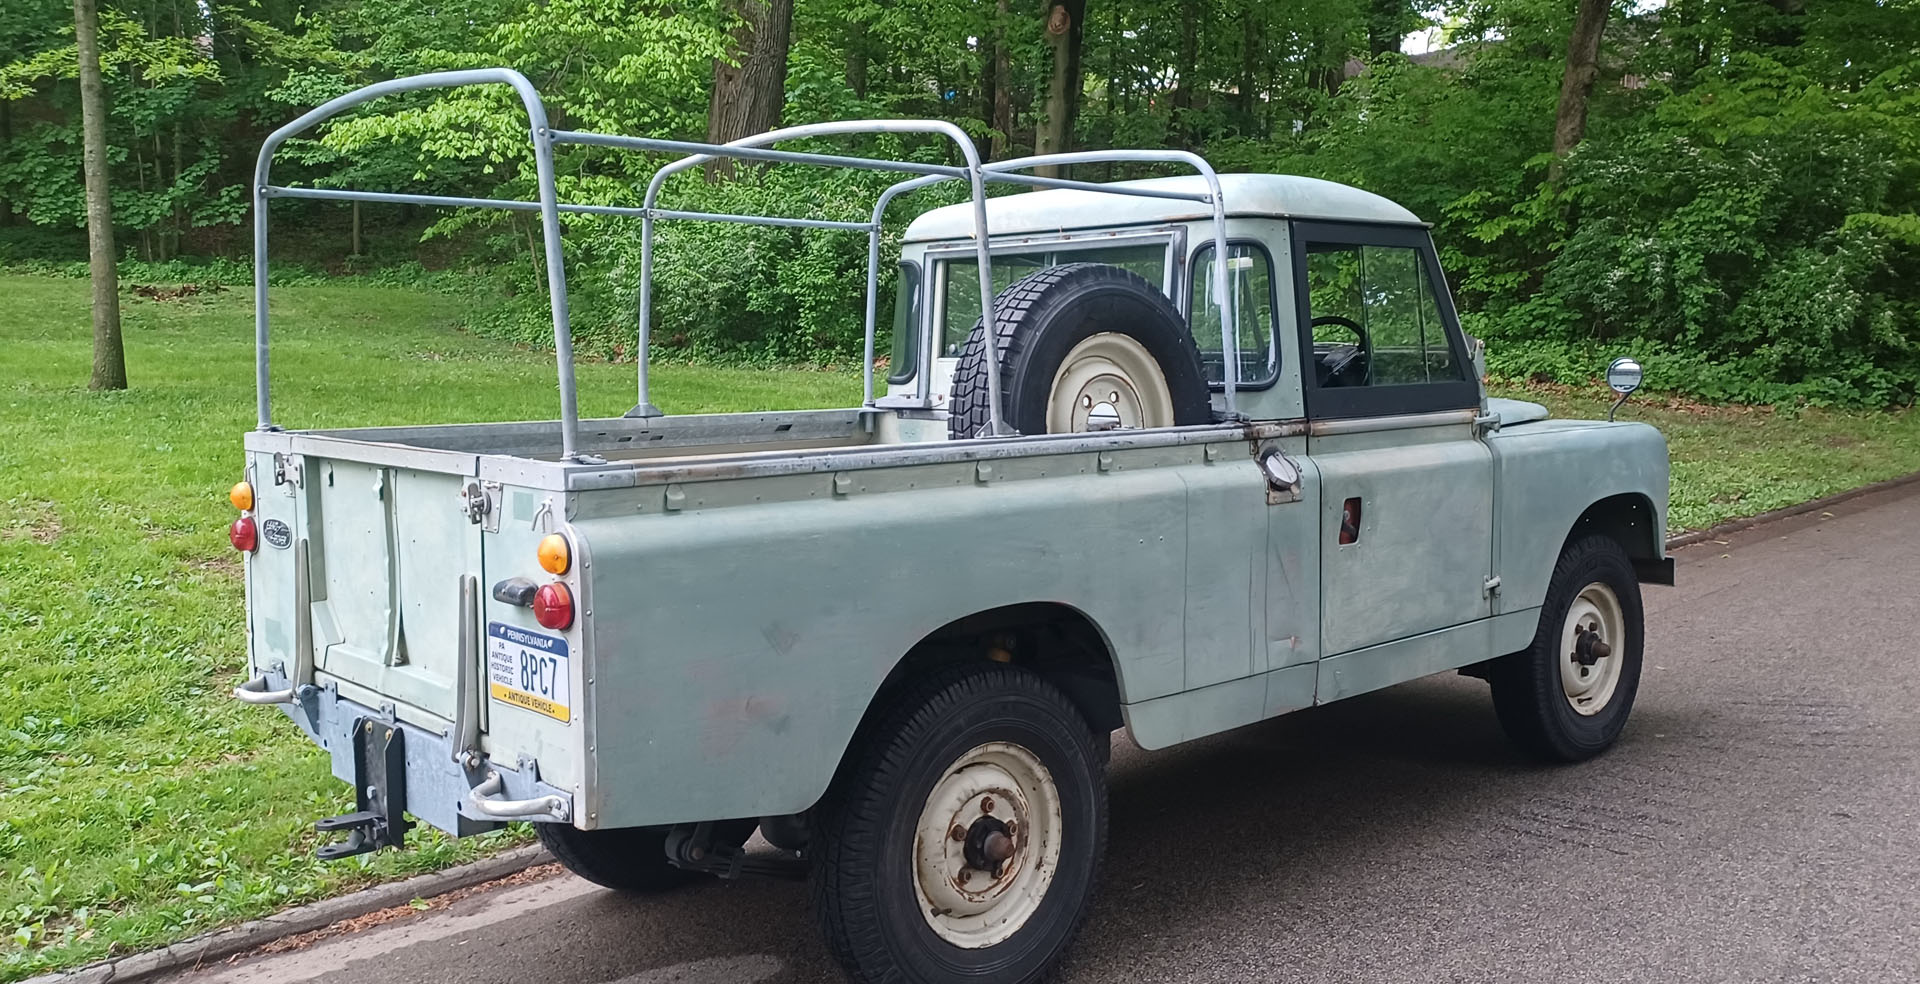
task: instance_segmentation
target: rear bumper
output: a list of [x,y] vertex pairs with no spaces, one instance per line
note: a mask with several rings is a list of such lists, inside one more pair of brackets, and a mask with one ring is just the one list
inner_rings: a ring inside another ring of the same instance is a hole
[[572,793],[540,781],[537,761],[523,760],[509,767],[482,757],[467,765],[457,760],[452,736],[397,719],[391,707],[374,709],[340,697],[334,685],[293,687],[282,674],[270,673],[242,689],[251,692],[292,691],[291,699],[278,705],[311,740],[329,753],[332,775],[356,787],[361,783],[353,738],[354,730],[367,721],[379,722],[386,727],[404,731],[404,778],[406,811],[420,821],[458,837],[498,828],[508,818],[552,823],[574,819]]

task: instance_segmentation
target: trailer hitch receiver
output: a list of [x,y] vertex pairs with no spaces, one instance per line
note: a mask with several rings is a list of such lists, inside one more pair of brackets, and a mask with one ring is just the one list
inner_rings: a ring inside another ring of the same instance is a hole
[[315,855],[321,860],[332,860],[374,851],[386,846],[400,846],[411,824],[406,820],[404,730],[394,724],[363,717],[353,729],[357,811],[316,821],[315,829],[320,832],[346,832],[346,839],[319,847]]

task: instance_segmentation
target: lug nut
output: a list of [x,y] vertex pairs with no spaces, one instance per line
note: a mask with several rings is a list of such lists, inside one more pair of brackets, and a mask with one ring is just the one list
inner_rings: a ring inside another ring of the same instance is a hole
[[981,812],[987,814],[991,814],[995,808],[995,804],[993,798],[989,796],[982,799]]
[[964,841],[967,833],[967,829],[957,824],[950,829],[950,836],[953,841]]

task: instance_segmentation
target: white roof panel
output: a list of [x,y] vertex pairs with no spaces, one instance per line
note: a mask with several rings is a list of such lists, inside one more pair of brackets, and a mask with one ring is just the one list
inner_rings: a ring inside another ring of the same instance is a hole
[[[1210,206],[1201,202],[1110,194],[1076,189],[1049,189],[991,198],[987,203],[989,233],[994,236],[1042,234],[1077,229],[1160,224],[1210,218]],[[1221,174],[1219,178],[1228,216],[1275,217],[1401,224],[1424,224],[1412,212],[1384,197],[1340,183],[1299,176],[1264,174]],[[974,230],[971,201],[934,209],[916,218],[904,233],[907,242],[972,238]],[[1202,175],[1115,182],[1119,186],[1204,193],[1207,189]]]

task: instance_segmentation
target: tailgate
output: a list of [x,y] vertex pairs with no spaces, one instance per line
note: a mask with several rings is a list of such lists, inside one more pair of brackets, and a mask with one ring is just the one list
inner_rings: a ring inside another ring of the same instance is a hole
[[280,550],[273,537],[263,537],[261,553],[283,554],[252,565],[248,581],[256,644],[263,641],[260,629],[267,623],[299,623],[296,564],[305,555],[308,622],[317,684],[337,682],[344,696],[373,706],[388,702],[445,720],[454,718],[460,655],[462,576],[481,576],[481,529],[461,511],[464,476],[309,455],[300,460],[300,481],[272,486],[273,455],[259,455],[254,473],[270,479],[257,485],[262,523],[278,518],[289,524],[294,549]]

